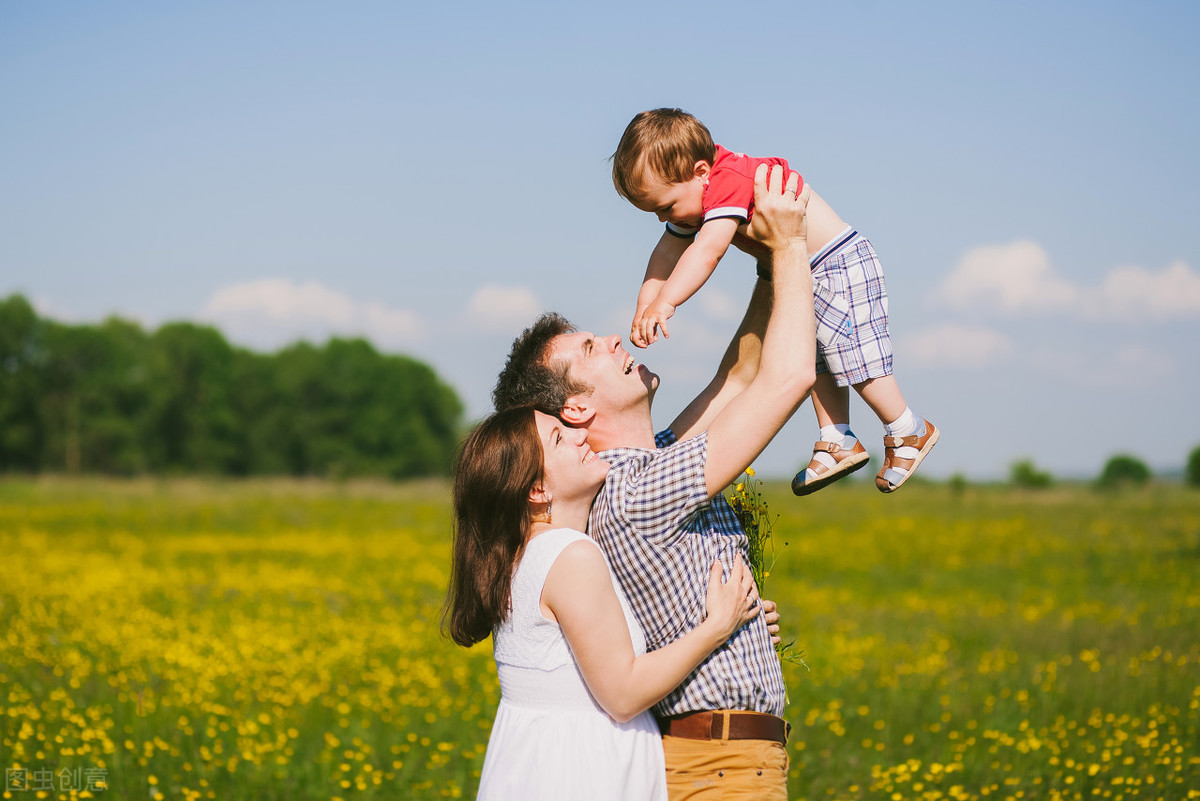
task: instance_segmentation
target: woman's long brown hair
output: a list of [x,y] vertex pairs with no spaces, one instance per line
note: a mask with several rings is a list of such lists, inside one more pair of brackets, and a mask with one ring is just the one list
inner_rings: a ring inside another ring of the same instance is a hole
[[529,492],[543,477],[543,454],[532,407],[519,407],[494,414],[481,422],[466,439],[457,459],[453,494],[454,528],[451,580],[441,627],[458,645],[469,646],[485,639],[508,614],[513,570],[530,529]]

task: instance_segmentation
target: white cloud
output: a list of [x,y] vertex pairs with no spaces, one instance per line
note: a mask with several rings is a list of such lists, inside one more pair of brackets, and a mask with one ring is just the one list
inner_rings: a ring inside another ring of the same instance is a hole
[[492,285],[486,285],[481,287],[473,294],[468,302],[466,311],[469,321],[474,327],[486,331],[517,334],[531,323],[542,310],[536,296],[531,290],[521,287],[504,287]]
[[408,310],[389,308],[377,302],[369,302],[357,305],[357,310],[363,314],[363,324],[361,330],[374,338],[390,342],[410,342],[422,339],[422,324],[418,315]]
[[31,304],[36,312],[40,317],[53,319],[57,321],[68,323],[77,323],[81,321],[80,316],[59,303],[44,296],[35,296],[30,299]]
[[211,296],[201,311],[206,316],[253,314],[265,316],[272,321],[283,322],[298,320],[318,320],[335,325],[344,325],[353,319],[355,305],[349,297],[314,282],[297,284],[287,279],[264,279],[256,281],[234,284],[218,290]]
[[1158,273],[1136,266],[1119,267],[1109,272],[1100,286],[1094,312],[1098,315],[1116,316],[1126,318],[1144,315],[1159,317],[1183,317],[1200,313],[1200,275],[1192,271],[1181,261],[1177,261]]
[[988,309],[1011,315],[1055,314],[1076,319],[1131,320],[1157,321],[1164,318],[1200,316],[1200,276],[1180,260],[1157,272],[1140,266],[1122,266],[1110,270],[1096,287],[1072,283],[1055,272],[1044,249],[1034,242],[1020,241],[1008,245],[979,247],[968,252],[937,290],[936,295],[957,311],[972,312]]
[[1079,289],[1054,274],[1047,253],[1037,244],[1030,241],[1019,241],[1009,245],[979,247],[968,252],[938,290],[938,294],[954,308],[967,309],[989,304],[1009,313],[1030,311],[1043,312],[1071,306],[1078,299]]
[[1012,339],[1002,332],[987,327],[947,323],[905,336],[897,349],[906,363],[928,368],[982,369],[1007,358],[1015,352],[1016,347]]
[[258,347],[276,347],[301,338],[322,341],[332,336],[363,336],[384,349],[403,348],[420,339],[422,328],[419,316],[409,310],[389,308],[375,301],[359,301],[315,282],[298,283],[280,277],[233,284],[215,291],[198,313],[199,318],[217,325],[234,339]]

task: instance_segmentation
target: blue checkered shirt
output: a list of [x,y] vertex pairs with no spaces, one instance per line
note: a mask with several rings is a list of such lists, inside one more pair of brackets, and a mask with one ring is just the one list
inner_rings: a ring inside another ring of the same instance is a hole
[[[747,558],[747,539],[736,516],[721,494],[709,500],[705,483],[707,432],[678,444],[669,428],[656,436],[657,450],[618,447],[598,454],[612,466],[593,506],[588,525],[589,534],[600,544],[645,634],[648,650],[660,649],[702,623],[711,564],[718,557],[729,571],[738,552]],[[705,710],[726,709],[757,711],[782,716],[786,697],[780,664],[761,614],[715,651],[653,710],[660,717]]]

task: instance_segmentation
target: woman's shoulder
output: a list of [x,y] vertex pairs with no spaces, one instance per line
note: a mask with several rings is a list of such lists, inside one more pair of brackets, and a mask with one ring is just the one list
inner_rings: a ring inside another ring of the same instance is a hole
[[584,533],[570,528],[558,528],[543,532],[529,540],[525,547],[518,570],[544,580],[546,574],[564,552],[576,543],[588,543],[571,550],[586,549],[590,546],[598,549],[593,540]]
[[550,547],[564,547],[575,541],[584,540],[591,541],[587,534],[572,528],[563,527],[548,530],[532,538],[527,545],[527,549],[537,543],[539,548]]
[[557,551],[552,561],[545,565],[543,600],[552,608],[565,599],[577,599],[590,596],[598,587],[611,588],[612,576],[606,559],[598,545],[588,537],[573,538]]

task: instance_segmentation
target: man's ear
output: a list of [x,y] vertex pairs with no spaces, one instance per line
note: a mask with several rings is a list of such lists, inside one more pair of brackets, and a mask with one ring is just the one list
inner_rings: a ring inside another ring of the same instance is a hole
[[586,427],[595,418],[595,410],[590,401],[590,397],[585,395],[573,395],[567,399],[560,414],[561,420],[574,427]]
[[698,160],[694,166],[694,177],[701,178],[707,180],[708,177],[711,171],[711,165],[706,160]]

